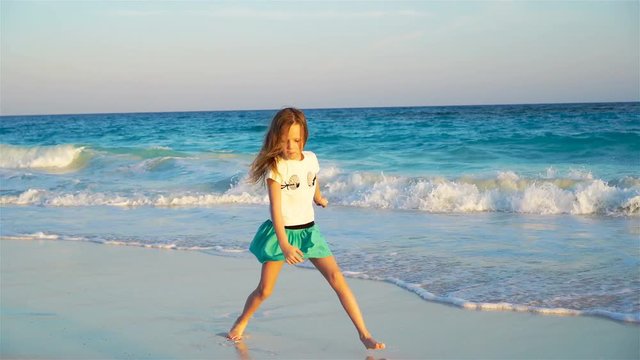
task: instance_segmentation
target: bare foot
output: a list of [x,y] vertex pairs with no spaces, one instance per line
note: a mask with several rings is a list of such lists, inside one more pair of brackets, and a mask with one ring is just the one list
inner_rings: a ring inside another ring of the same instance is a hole
[[238,318],[230,330],[227,335],[227,339],[234,341],[240,341],[242,338],[243,333],[248,323],[249,322],[240,322]]
[[371,349],[378,350],[386,348],[384,343],[377,342],[376,340],[369,336],[370,337],[361,337],[360,339],[367,349]]

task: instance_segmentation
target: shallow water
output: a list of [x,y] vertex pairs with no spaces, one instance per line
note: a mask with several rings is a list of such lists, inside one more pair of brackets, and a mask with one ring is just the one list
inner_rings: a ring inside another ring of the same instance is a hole
[[[369,279],[390,281],[427,299],[467,307],[483,307],[490,309],[497,303],[506,310],[575,314],[574,309],[619,320],[637,322],[640,303],[637,293],[640,286],[637,235],[640,230],[637,223],[628,218],[593,219],[588,217],[527,215],[500,213],[462,214],[432,214],[415,211],[397,211],[353,208],[338,206],[316,211],[317,224],[326,237],[339,263],[348,276]],[[205,208],[167,208],[141,207],[130,209],[110,207],[67,207],[61,208],[25,206],[2,208],[2,239],[90,241],[112,245],[125,245],[207,252],[214,255],[252,257],[247,250],[255,229],[268,215],[265,205],[218,205]]]

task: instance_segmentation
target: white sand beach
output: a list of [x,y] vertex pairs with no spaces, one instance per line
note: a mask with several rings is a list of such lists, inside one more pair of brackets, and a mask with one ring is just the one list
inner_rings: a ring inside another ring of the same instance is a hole
[[191,251],[164,250],[63,241],[6,241],[0,241],[1,291],[1,311],[0,356],[4,359],[42,358],[87,359],[123,358],[148,359],[366,359],[427,359],[434,358],[463,359],[638,359],[640,355],[640,326],[592,317],[569,317],[534,315],[525,313],[472,311],[424,301],[414,294],[387,283],[353,279],[347,279],[358,299],[369,328],[377,339],[385,342],[388,349],[375,352],[364,349],[332,290],[317,271],[285,266],[272,297],[265,302],[247,329],[245,341],[236,345],[223,337],[241,310],[247,295],[257,284],[260,264],[252,260],[222,257]]

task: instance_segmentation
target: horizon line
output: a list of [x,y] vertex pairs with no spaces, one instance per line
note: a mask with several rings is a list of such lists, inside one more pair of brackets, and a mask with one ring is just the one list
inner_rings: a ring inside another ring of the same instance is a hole
[[[360,106],[338,107],[311,107],[307,108],[301,107],[295,107],[304,111],[315,110],[336,110],[359,109],[382,109],[405,108],[452,107],[472,107],[495,106],[513,106],[536,105],[569,105],[592,104],[613,104],[636,103],[640,103],[640,99],[628,101],[602,101],[580,102],[567,102],[513,103],[485,104],[458,104],[436,105],[405,105],[383,106]],[[73,113],[11,114],[0,114],[0,118],[7,117],[36,116],[60,116],[83,115],[107,115],[130,114],[149,114],[172,113],[191,113],[214,112],[235,112],[258,111],[275,111],[291,106],[283,106],[279,108],[231,109],[188,110],[153,111],[109,112]]]

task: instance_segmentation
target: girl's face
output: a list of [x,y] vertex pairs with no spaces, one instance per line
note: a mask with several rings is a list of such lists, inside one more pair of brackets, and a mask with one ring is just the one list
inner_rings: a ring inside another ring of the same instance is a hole
[[290,127],[281,137],[282,155],[284,159],[291,160],[302,160],[303,138],[301,132],[301,126],[298,124],[294,124],[290,126]]

